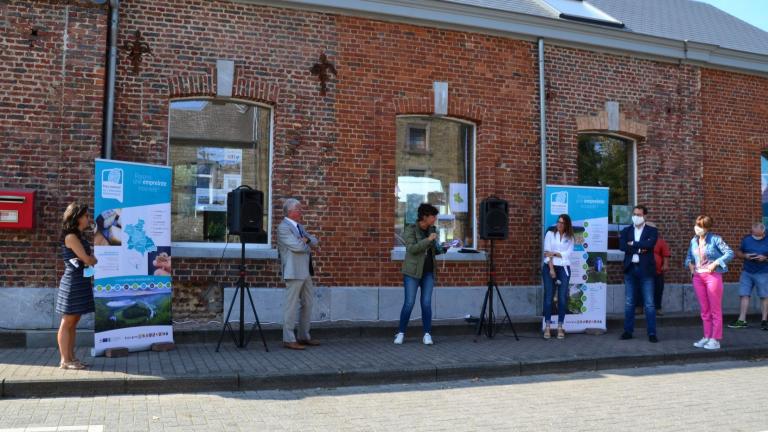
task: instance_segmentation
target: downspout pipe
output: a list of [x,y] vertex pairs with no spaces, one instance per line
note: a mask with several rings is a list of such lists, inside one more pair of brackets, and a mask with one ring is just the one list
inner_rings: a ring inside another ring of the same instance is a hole
[[119,10],[119,0],[109,0],[110,18],[108,23],[109,33],[109,51],[107,61],[107,81],[105,109],[104,130],[102,153],[102,157],[106,159],[112,159],[115,94],[116,69],[118,60],[117,55],[118,24]]
[[541,228],[542,240],[545,233],[546,227],[546,217],[545,213],[546,195],[547,171],[547,149],[546,126],[546,98],[545,79],[544,56],[544,38],[538,38],[538,57],[539,79],[540,124],[540,143],[541,165]]

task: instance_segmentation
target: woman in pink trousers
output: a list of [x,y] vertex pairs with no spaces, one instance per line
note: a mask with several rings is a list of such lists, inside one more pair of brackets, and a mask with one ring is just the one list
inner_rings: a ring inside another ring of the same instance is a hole
[[723,283],[721,275],[727,271],[727,263],[733,259],[734,253],[720,236],[711,232],[713,222],[711,217],[704,215],[697,217],[694,228],[695,234],[690,243],[685,263],[691,272],[693,285],[700,305],[703,324],[703,338],[692,345],[696,347],[711,350],[719,349],[723,326],[722,309]]

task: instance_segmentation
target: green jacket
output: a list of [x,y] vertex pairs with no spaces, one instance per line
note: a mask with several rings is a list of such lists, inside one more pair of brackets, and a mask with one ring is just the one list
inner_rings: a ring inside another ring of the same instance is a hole
[[417,224],[410,224],[405,226],[403,236],[406,248],[404,261],[401,270],[402,273],[417,279],[421,279],[423,271],[425,259],[428,250],[432,248],[433,254],[433,263],[434,273],[436,276],[437,268],[436,255],[445,253],[445,249],[440,246],[436,241],[429,241],[428,239],[419,228]]

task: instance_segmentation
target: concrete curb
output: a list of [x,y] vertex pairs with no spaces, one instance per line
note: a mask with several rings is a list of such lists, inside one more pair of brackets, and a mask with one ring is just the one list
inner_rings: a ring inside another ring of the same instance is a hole
[[0,394],[2,398],[22,398],[68,396],[83,396],[156,393],[160,394],[231,391],[277,390],[403,383],[420,383],[453,380],[527,375],[556,374],[654,366],[717,362],[729,360],[748,360],[768,357],[768,348],[735,348],[712,351],[680,352],[660,354],[629,356],[605,356],[594,358],[561,359],[521,362],[516,361],[481,363],[470,365],[422,366],[407,368],[369,368],[348,370],[332,369],[295,373],[280,373],[261,375],[239,373],[190,376],[140,377],[93,379],[76,378],[64,380],[42,379],[2,379]]

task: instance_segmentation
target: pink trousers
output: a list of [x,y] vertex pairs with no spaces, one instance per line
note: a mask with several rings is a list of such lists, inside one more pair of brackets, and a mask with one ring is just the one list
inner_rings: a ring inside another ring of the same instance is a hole
[[700,305],[704,337],[718,340],[722,339],[723,322],[722,313],[722,302],[723,290],[722,273],[696,273],[693,278],[693,286]]

